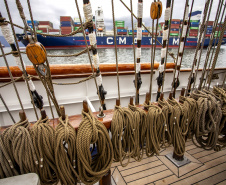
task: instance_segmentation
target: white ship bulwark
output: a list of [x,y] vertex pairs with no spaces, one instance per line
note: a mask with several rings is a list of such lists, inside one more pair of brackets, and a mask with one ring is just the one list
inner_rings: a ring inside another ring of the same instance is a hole
[[[93,111],[99,111],[99,101],[93,78],[90,80],[77,85],[54,85],[57,99],[60,105],[64,105],[68,115],[70,116],[80,114],[82,107],[82,101],[88,98],[91,102],[94,108]],[[59,83],[71,83],[79,81],[83,79],[91,74],[91,68],[87,65],[51,65],[53,81]],[[107,92],[106,99],[106,105],[107,109],[114,109],[115,101],[117,97],[117,89],[116,68],[115,64],[101,64],[100,67],[102,72],[103,84]],[[121,102],[122,106],[128,106],[129,96],[134,96],[135,92],[133,80],[134,80],[134,71],[133,64],[120,64],[119,67],[120,76]],[[8,85],[8,86],[1,88],[1,95],[5,100],[13,116],[16,120],[20,118],[18,113],[21,109],[12,84]],[[36,120],[28,91],[24,81],[16,82],[16,84],[29,120],[32,122]],[[150,63],[141,64],[142,84],[140,91],[140,104],[144,103],[145,99],[145,95],[149,88],[150,84]],[[45,90],[40,81],[33,81],[39,94],[43,96],[44,106],[48,116],[52,118],[47,96]],[[165,97],[168,97],[171,87],[173,72],[172,68],[176,65],[172,64],[166,72],[165,84],[164,91]],[[0,105],[0,120],[1,126],[5,126],[12,125],[13,123],[3,104]],[[180,82],[180,87],[178,88],[176,97],[178,97],[181,89],[186,87],[191,69],[181,69]],[[224,79],[225,68],[219,68],[215,70],[215,72],[219,78],[215,79],[212,84],[213,86],[217,84],[222,84]],[[1,85],[5,84],[6,82],[10,80],[6,67],[0,67],[1,75]],[[155,81],[158,75],[158,69],[154,75],[152,85],[153,83],[153,91],[152,101],[156,100],[157,85]],[[32,66],[27,66],[28,71],[33,75],[36,74]],[[14,72],[15,77],[21,75],[16,66]],[[202,70],[200,68],[197,80],[200,77]],[[54,117],[58,117],[54,108]]]

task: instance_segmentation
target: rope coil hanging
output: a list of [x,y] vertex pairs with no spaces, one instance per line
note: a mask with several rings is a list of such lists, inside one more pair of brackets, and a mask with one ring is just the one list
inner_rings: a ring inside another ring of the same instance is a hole
[[33,126],[30,132],[35,151],[37,157],[39,162],[38,175],[39,173],[40,181],[44,184],[57,184],[59,180],[58,173],[55,163],[55,158],[54,154],[55,146],[54,141],[55,143],[55,131],[53,127],[49,125],[49,121],[48,117],[44,118],[40,118]]
[[56,166],[58,171],[60,182],[63,184],[73,184],[77,183],[77,177],[78,179],[76,160],[77,159],[76,142],[77,138],[75,129],[74,129],[70,123],[67,115],[66,115],[64,120],[62,116],[59,119],[59,123],[56,128],[55,133],[55,158]]
[[[105,126],[98,120],[94,117],[88,108],[87,113],[84,109],[82,112],[82,121],[79,126],[77,136],[76,146],[77,152],[77,165],[79,175],[79,179],[86,184],[93,184],[99,181],[110,169],[113,159],[113,149],[109,135],[107,130]],[[90,144],[95,144],[96,148],[96,154],[92,154],[90,150]]]

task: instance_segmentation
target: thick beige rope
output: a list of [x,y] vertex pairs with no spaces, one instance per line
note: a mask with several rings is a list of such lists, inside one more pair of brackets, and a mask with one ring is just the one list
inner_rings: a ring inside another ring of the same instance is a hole
[[31,172],[36,173],[37,173],[38,163],[37,157],[33,146],[29,131],[28,130],[30,124],[27,119],[26,121],[15,123],[17,124],[13,125],[5,130],[2,135],[2,139],[6,150],[12,160],[13,166],[16,166],[13,164],[17,164],[19,168],[20,174],[31,173]]
[[44,184],[57,184],[59,180],[57,169],[55,163],[54,153],[55,147],[55,143],[54,145],[55,139],[55,131],[52,126],[49,125],[49,119],[47,118],[44,119],[40,118],[34,125],[31,130],[31,132],[30,132],[35,151],[37,157],[39,162],[38,175],[39,173],[40,181]]
[[[88,113],[82,112],[83,119],[79,126],[77,134],[77,140],[76,142],[78,166],[79,178],[84,184],[93,184],[99,181],[110,169],[111,165],[113,161],[113,149],[109,135],[107,130],[104,124],[99,121],[93,116],[91,111],[89,109]],[[94,155],[91,154],[90,147],[91,144],[95,145],[97,153]]]
[[144,105],[144,106],[147,110],[148,109],[146,124],[145,128],[147,129],[146,134],[146,155],[149,157],[153,156],[155,154],[159,155],[160,145],[161,147],[161,142],[165,136],[165,132],[167,132],[167,129],[166,120],[161,108],[157,106],[150,103],[148,106],[145,102]]
[[141,161],[143,158],[144,148],[146,133],[145,124],[146,126],[146,112],[140,108],[139,108],[134,105],[129,104],[128,107],[133,113],[133,117],[135,129],[134,132],[135,144],[134,153],[132,157],[137,161]]
[[64,120],[63,121],[61,116],[59,119],[59,123],[56,128],[55,135],[55,158],[57,169],[58,171],[61,184],[76,184],[77,182],[78,175],[76,169],[76,160],[77,156],[76,147],[76,132],[69,122],[68,116],[66,115]]

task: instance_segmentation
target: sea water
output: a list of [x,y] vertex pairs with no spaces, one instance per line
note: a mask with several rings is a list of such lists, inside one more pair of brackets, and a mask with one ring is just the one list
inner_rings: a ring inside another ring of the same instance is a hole
[[[48,60],[50,64],[89,64],[89,58],[87,52],[81,55],[76,57],[49,57]],[[118,57],[118,63],[134,63],[134,57],[133,53],[134,53],[132,48],[121,48],[117,49]],[[111,48],[104,49],[98,49],[99,59],[100,57],[100,63],[115,63],[115,50]],[[182,68],[191,68],[194,58],[195,53],[195,49],[191,49],[185,48],[182,63]],[[219,53],[217,62],[216,67],[226,67],[226,46],[222,45]],[[61,55],[74,54],[79,52],[83,49],[67,49],[69,50],[63,49],[65,50],[47,50],[47,54],[52,55]],[[151,48],[142,48],[141,57],[141,63],[150,63],[151,59]],[[156,63],[161,61],[161,49],[156,47],[155,59]],[[203,49],[201,57],[200,68],[202,68],[206,58],[207,49]],[[13,55],[9,55],[6,57],[10,66],[16,65]],[[31,65],[31,63],[27,57],[26,54],[22,54],[23,59],[26,65]],[[176,58],[178,49],[174,48],[173,49],[169,48],[169,52],[173,52]],[[5,47],[3,52],[7,53],[11,51],[11,47]],[[4,63],[3,57],[0,57],[0,66],[5,66],[5,61]],[[174,62],[173,58],[168,55],[167,62]],[[21,48],[22,51],[25,51],[25,48]],[[215,52],[214,52],[212,60],[214,58]],[[210,59],[212,55],[212,49],[211,52]],[[90,53],[92,57],[92,52],[90,52]]]

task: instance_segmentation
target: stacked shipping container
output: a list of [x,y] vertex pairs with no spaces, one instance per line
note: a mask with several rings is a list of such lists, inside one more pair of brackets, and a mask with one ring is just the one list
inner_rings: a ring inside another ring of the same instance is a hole
[[70,17],[72,16],[60,16],[60,25],[61,33],[62,35],[69,34],[74,30],[74,22],[72,18]]
[[189,23],[190,28],[189,32],[189,36],[193,37],[197,37],[198,35],[199,28],[200,20],[190,20],[190,25]]
[[180,23],[180,19],[172,19],[171,23],[170,36],[179,36]]
[[115,26],[117,30],[117,35],[127,35],[127,29],[125,29],[125,21],[115,21]]

